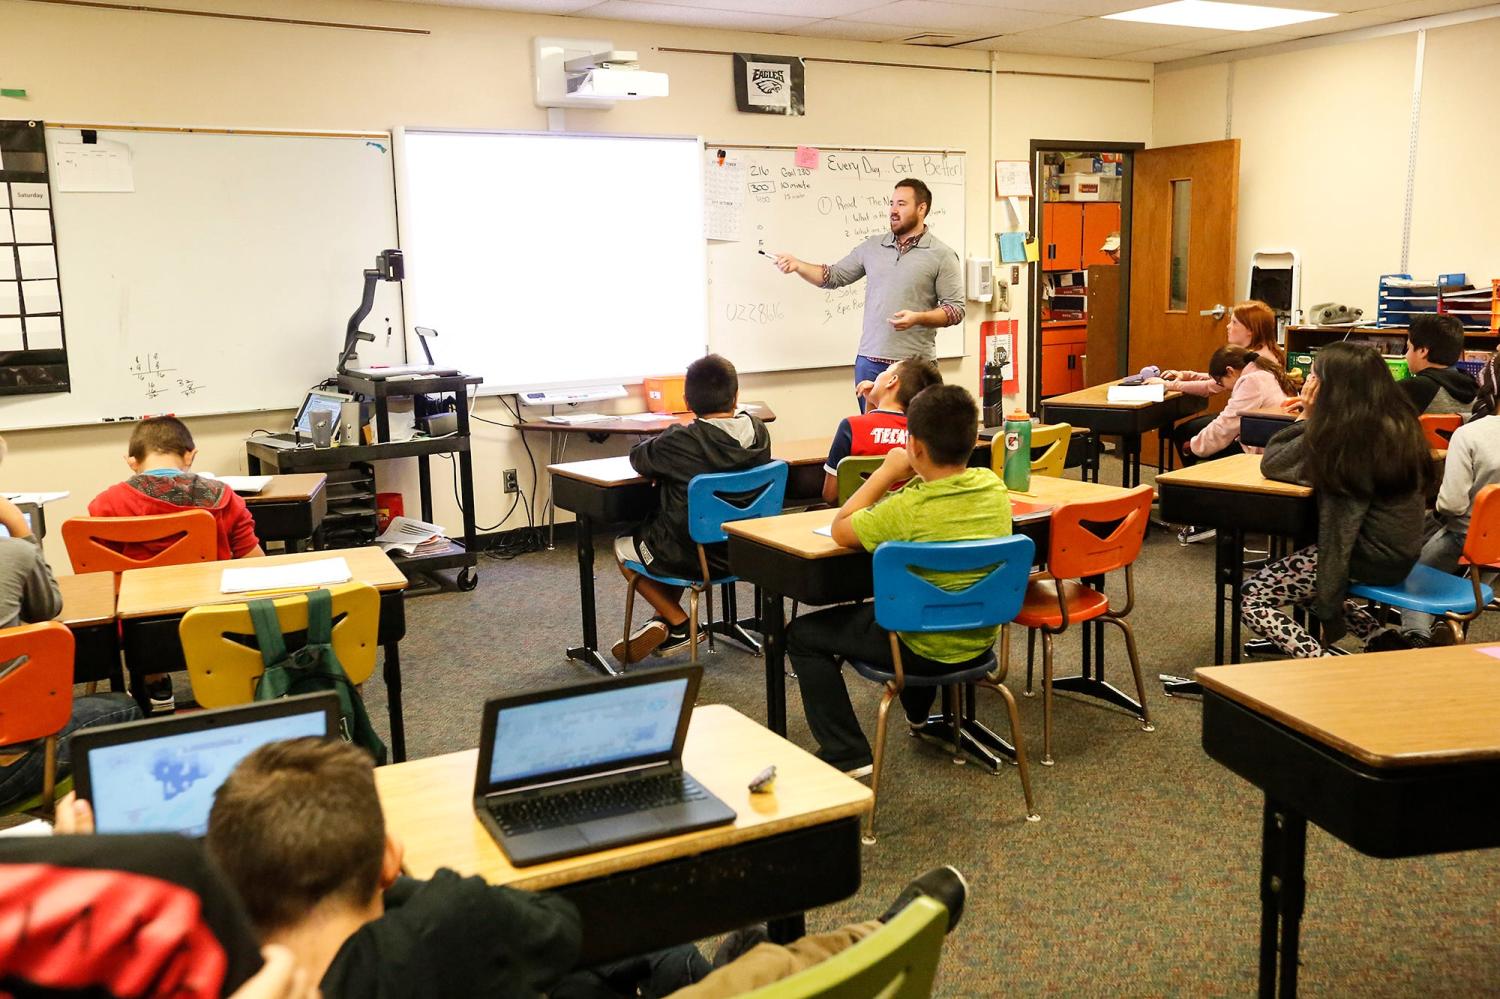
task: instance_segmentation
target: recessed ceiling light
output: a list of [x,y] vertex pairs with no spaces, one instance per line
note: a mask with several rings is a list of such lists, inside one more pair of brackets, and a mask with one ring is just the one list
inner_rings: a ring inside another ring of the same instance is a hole
[[1251,31],[1333,17],[1334,13],[1202,0],[1178,0],[1171,2],[1108,15],[1106,19],[1221,30]]

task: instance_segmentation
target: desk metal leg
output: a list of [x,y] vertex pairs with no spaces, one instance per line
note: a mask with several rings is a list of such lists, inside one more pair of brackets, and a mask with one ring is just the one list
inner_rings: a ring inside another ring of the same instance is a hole
[[752,637],[747,629],[758,629],[759,623],[758,618],[754,617],[742,619],[738,617],[735,583],[721,584],[722,621],[709,621],[709,629],[715,634],[730,640],[743,647],[753,655],[760,655],[762,650],[761,644]]
[[1122,466],[1122,485],[1127,488],[1132,488],[1140,484],[1142,439],[1138,432],[1121,436]]
[[[1218,529],[1215,539],[1215,597],[1215,665],[1225,664],[1226,607],[1231,619],[1227,624],[1230,640],[1229,662],[1238,664],[1241,656],[1241,618],[1244,565],[1244,549],[1245,531],[1239,527]],[[1202,696],[1202,686],[1192,678],[1168,674],[1158,674],[1165,692],[1170,696]]]
[[[555,433],[550,433],[549,454],[549,465],[560,463],[564,454],[566,433]],[[547,504],[548,539],[547,550],[555,550],[555,504],[552,493],[551,481],[549,475],[549,488]]]
[[781,594],[762,589],[760,615],[762,630],[766,687],[767,728],[784,737],[787,731],[786,717],[785,662],[786,630],[784,603]]
[[391,740],[391,757],[393,763],[400,763],[407,760],[401,694],[401,681],[399,651],[399,642],[393,641],[383,645],[384,653],[383,678],[386,686]]
[[619,676],[623,673],[598,652],[594,578],[594,548],[591,518],[579,514],[576,523],[576,546],[579,571],[579,583],[583,645],[567,649],[566,654],[569,659],[580,662],[597,670],[607,676]]
[[1306,818],[1267,796],[1264,807],[1261,888],[1262,913],[1259,964],[1259,997],[1269,999],[1278,995],[1290,999],[1296,995],[1299,954],[1300,924],[1305,902],[1305,876]]

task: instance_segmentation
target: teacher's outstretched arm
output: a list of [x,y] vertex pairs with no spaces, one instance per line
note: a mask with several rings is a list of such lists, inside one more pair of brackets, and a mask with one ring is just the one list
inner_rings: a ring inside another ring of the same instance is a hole
[[865,276],[864,264],[857,248],[842,260],[832,265],[807,263],[789,254],[779,253],[774,256],[776,266],[785,274],[796,273],[810,284],[827,289],[838,288],[852,283]]

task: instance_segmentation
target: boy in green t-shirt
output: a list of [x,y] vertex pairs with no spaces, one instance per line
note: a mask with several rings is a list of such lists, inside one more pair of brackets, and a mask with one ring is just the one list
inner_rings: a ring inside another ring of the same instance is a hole
[[[1011,534],[1010,502],[1005,486],[990,469],[966,467],[977,436],[978,412],[974,399],[959,385],[934,385],[920,392],[908,406],[908,448],[890,450],[883,463],[837,513],[831,537],[839,544],[871,550],[886,541],[951,541],[995,538]],[[891,667],[888,633],[876,623],[873,603],[834,606],[797,619],[788,631],[787,651],[796,670],[808,723],[819,746],[818,757],[856,777],[870,773],[872,751],[856,718],[841,674],[841,661],[850,658]],[[998,627],[954,632],[902,635],[904,669],[909,675],[949,673],[992,650]],[[934,687],[904,689],[900,697],[908,720],[914,727],[924,723],[937,692]],[[933,580],[945,588],[960,589],[983,577],[983,571],[944,574]],[[893,484],[911,478],[905,487],[886,497]]]

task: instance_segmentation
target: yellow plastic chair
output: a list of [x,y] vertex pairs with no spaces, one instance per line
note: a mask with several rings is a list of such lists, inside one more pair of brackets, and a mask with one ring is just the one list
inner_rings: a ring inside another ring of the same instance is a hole
[[837,954],[782,980],[744,994],[744,999],[891,999],[927,999],[931,996],[947,928],[948,914],[946,907],[930,897],[920,895],[879,930]]
[[836,473],[837,495],[837,503],[840,508],[884,461],[884,456],[851,456],[840,459]]
[[[253,702],[255,687],[264,667],[254,636],[255,632],[247,602],[196,607],[189,611],[179,624],[179,635],[194,697],[204,708],[217,708]],[[357,686],[370,678],[376,662],[380,594],[369,584],[353,582],[330,587],[334,622],[331,635],[334,650],[351,683]],[[275,597],[274,604],[283,634],[307,630],[307,600],[301,593]]]
[[[1031,432],[1031,446],[1033,455],[1039,447],[1046,449],[1041,456],[1031,461],[1031,474],[1050,477],[1063,477],[1073,427],[1066,423],[1048,425],[1042,424],[1033,425]],[[991,450],[992,469],[1000,478],[1004,476],[1005,449],[998,440]]]

